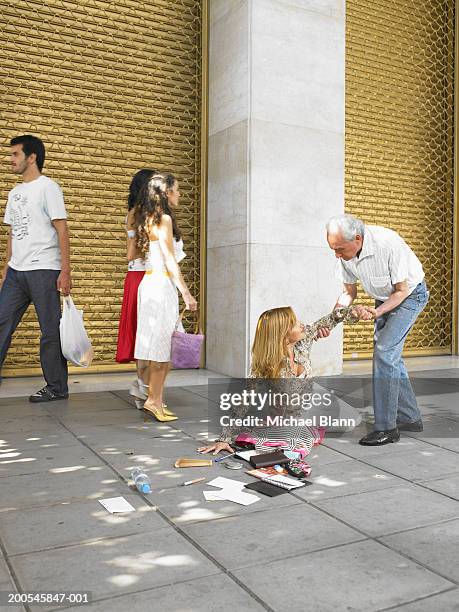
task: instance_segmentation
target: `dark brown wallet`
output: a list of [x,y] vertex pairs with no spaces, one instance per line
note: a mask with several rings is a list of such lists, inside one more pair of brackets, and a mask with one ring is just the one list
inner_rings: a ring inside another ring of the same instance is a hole
[[252,466],[256,468],[269,467],[275,465],[280,465],[288,463],[290,459],[284,455],[284,453],[280,451],[273,452],[261,454],[250,456],[250,462]]

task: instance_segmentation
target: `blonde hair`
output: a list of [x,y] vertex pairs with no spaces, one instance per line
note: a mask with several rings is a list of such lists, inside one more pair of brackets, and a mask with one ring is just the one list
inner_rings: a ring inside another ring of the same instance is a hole
[[278,378],[283,368],[288,357],[287,344],[287,336],[296,323],[296,317],[292,308],[288,307],[281,307],[265,311],[260,316],[258,321],[251,353],[252,357],[251,374],[258,378]]

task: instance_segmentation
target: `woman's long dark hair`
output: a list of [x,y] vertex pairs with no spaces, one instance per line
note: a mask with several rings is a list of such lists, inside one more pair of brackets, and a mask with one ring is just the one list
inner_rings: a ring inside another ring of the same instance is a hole
[[129,192],[127,202],[129,212],[138,202],[140,193],[142,189],[145,185],[157,172],[156,170],[144,168],[138,171],[133,177],[130,184],[129,188]]
[[156,173],[145,183],[141,189],[135,210],[134,218],[134,222],[136,230],[136,245],[142,256],[145,256],[149,249],[149,245],[150,239],[148,231],[148,224],[151,222],[156,225],[160,225],[162,215],[167,214],[172,218],[173,235],[176,240],[180,240],[181,236],[174,214],[169,205],[167,195],[167,191],[173,189],[176,179],[172,174],[164,174]]

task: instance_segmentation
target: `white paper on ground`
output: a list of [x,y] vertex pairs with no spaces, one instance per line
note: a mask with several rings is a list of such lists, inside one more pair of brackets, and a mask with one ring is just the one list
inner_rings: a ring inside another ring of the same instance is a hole
[[260,500],[258,496],[250,493],[246,493],[240,490],[232,489],[223,489],[217,492],[218,497],[223,500],[231,501],[245,506],[250,505]]
[[249,505],[260,500],[260,498],[250,493],[247,493],[242,490],[245,486],[246,483],[222,477],[218,477],[207,483],[209,485],[222,488],[218,491],[203,491],[206,500],[208,501],[225,500],[234,502],[243,505]]
[[106,499],[98,500],[101,505],[108,511],[111,513],[117,513],[132,512],[136,510],[127,500],[122,497],[115,497]]
[[219,492],[217,491],[203,491],[203,494],[207,502],[208,501],[217,501],[223,499],[219,496]]
[[233,489],[240,490],[244,487],[246,483],[227,478],[223,477],[218,477],[207,483],[209,485],[226,489]]

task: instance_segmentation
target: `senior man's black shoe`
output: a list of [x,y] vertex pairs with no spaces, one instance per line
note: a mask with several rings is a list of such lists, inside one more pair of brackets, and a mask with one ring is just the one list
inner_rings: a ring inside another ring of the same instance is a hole
[[46,386],[35,393],[29,396],[29,401],[33,403],[40,403],[54,401],[63,400],[68,399],[69,395],[68,393],[64,394],[59,394],[54,392]]
[[381,446],[390,443],[394,443],[400,441],[400,434],[397,427],[396,429],[381,431],[374,431],[360,439],[359,442],[360,445],[371,446]]
[[397,426],[400,431],[421,432],[423,431],[423,424],[422,420],[417,420],[419,421],[411,422],[399,422],[398,421]]

